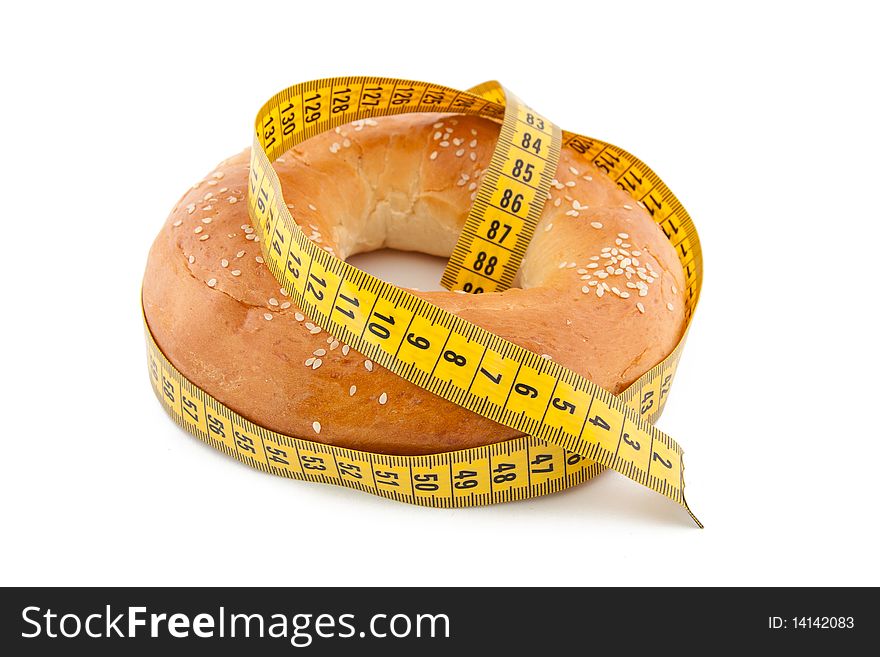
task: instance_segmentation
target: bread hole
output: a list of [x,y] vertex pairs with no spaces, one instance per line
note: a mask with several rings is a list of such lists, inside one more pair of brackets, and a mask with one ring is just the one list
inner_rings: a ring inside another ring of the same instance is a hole
[[427,291],[442,290],[440,281],[448,259],[417,252],[384,248],[354,255],[347,259],[348,263],[381,279],[402,287]]
[[[406,251],[389,248],[383,248],[372,251],[359,253],[347,258],[346,262],[384,281],[389,282],[401,287],[423,291],[436,291],[445,290],[440,283],[441,278],[448,262],[448,258],[412,251]],[[519,287],[519,276],[511,287]]]

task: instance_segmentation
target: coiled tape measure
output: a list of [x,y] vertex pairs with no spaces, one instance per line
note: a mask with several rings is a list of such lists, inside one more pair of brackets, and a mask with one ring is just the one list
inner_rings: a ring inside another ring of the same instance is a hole
[[[668,357],[616,396],[569,370],[351,266],[313,243],[299,228],[285,202],[272,162],[292,147],[320,133],[355,120],[408,112],[471,113],[503,124],[495,151],[442,279],[443,286],[472,293],[503,291],[513,280],[548,195],[561,148],[568,148],[600,169],[648,210],[676,249],[686,276],[686,319],[689,326],[698,299],[702,277],[702,256],[696,228],[678,200],[649,167],[626,151],[601,141],[564,131],[492,81],[465,92],[424,82],[374,77],[347,77],[318,80],[290,87],[273,96],[258,112],[251,156],[248,207],[268,268],[302,311],[323,330],[404,379],[476,413],[521,432],[524,436],[478,448],[421,456],[397,456],[353,450],[280,434],[246,420],[185,378],[163,354],[146,328],[150,379],[158,397],[177,424],[210,445],[261,471],[292,478],[342,485],[405,502],[438,507],[464,507],[534,497],[574,486],[610,468],[679,503],[702,528],[684,499],[682,447],[652,424],[664,407],[687,334]],[[502,246],[493,225],[500,215],[511,229]]]

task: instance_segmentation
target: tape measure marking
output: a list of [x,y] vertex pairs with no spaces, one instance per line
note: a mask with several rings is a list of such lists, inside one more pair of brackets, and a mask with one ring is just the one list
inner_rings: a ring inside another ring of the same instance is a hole
[[490,163],[484,173],[464,226],[441,279],[441,284],[448,289],[473,293],[496,292],[509,288],[517,273],[549,195],[550,185],[556,171],[561,147],[561,131],[555,124],[525,105],[514,95],[500,87],[483,87],[486,97],[506,97],[507,101],[499,139]]

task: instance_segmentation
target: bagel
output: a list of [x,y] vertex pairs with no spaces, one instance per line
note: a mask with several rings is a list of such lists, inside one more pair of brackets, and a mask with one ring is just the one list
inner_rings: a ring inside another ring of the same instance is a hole
[[[143,309],[148,326],[159,348],[189,380],[244,417],[276,432],[344,447],[388,454],[425,454],[476,447],[513,438],[521,434],[438,397],[375,364],[319,329],[292,303],[263,263],[259,241],[249,223],[246,198],[250,156],[247,150],[224,161],[184,194],[166,221],[150,251],[143,284]],[[579,373],[616,394],[671,353],[685,330],[684,272],[671,244],[646,210],[581,155],[563,147],[551,192],[514,284],[505,292],[474,295],[444,291],[411,291],[415,295]],[[491,159],[499,131],[497,123],[470,115],[409,114],[357,121],[312,138],[283,155],[274,164],[294,219],[315,242],[340,258],[385,247],[447,257],[452,253],[481,177]]]

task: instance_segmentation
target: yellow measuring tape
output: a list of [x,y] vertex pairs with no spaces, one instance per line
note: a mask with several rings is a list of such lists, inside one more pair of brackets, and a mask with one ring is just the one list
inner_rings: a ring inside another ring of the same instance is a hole
[[[385,78],[348,77],[319,80],[287,88],[268,101],[258,113],[250,166],[249,211],[267,266],[303,312],[325,331],[401,377],[474,412],[521,432],[523,437],[472,449],[422,456],[395,456],[352,450],[279,434],[245,419],[187,380],[164,356],[147,329],[147,349],[152,385],[163,405],[182,427],[216,448],[258,469],[283,476],[344,485],[410,503],[446,507],[470,506],[531,497],[573,486],[609,467],[679,503],[701,525],[685,503],[682,452],[678,443],[652,425],[663,409],[685,340],[665,359],[616,397],[569,369],[529,351],[345,263],[306,238],[289,211],[271,162],[294,146],[319,133],[354,120],[407,112],[452,112],[477,115],[503,124],[496,149],[442,281],[447,287],[477,293],[505,289],[512,281],[545,202],[561,147],[571,149],[604,172],[648,210],[675,247],[686,275],[686,317],[689,324],[697,302],[703,272],[698,235],[686,211],[659,178],[635,156],[606,143],[561,130],[491,81],[466,92],[423,82]],[[503,240],[495,224],[503,216],[510,229]]]

